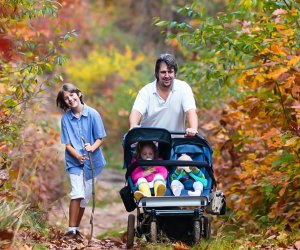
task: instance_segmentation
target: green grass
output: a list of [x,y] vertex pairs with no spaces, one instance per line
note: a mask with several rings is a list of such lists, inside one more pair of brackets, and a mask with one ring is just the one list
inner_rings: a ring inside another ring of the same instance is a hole
[[106,238],[122,238],[125,233],[126,235],[126,229],[115,229],[107,231],[106,232],[101,234],[96,237],[97,239],[102,240]]

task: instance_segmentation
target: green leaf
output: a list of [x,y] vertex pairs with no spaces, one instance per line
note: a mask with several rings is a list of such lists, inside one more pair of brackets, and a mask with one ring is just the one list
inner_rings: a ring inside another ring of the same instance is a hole
[[167,21],[161,21],[157,23],[154,25],[161,27],[168,25],[169,22]]

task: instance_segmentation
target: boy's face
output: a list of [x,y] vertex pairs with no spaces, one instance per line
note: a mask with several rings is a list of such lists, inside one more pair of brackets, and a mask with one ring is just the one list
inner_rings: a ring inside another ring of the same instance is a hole
[[151,159],[150,160],[154,159],[154,153],[152,147],[148,146],[144,146],[141,151],[141,157],[143,160],[147,160]]
[[63,91],[63,95],[64,101],[68,107],[72,109],[78,107],[80,105],[81,105],[80,99],[77,93],[72,93],[67,91]]

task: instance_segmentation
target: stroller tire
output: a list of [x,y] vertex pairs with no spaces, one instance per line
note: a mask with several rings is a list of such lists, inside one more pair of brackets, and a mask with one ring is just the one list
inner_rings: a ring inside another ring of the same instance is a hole
[[135,227],[134,228],[135,224],[135,215],[131,214],[129,214],[128,217],[127,233],[127,237],[126,248],[129,249],[133,247],[134,243]]
[[194,238],[193,236],[194,240],[195,245],[196,244],[200,243],[201,237],[201,225],[199,220],[195,220],[194,223],[194,236],[193,234]]
[[157,225],[156,221],[151,221],[150,226],[150,242],[152,243],[156,243],[157,241]]
[[210,239],[211,235],[211,221],[210,217],[206,217],[204,216],[201,218],[203,231],[202,232],[203,238],[207,240]]

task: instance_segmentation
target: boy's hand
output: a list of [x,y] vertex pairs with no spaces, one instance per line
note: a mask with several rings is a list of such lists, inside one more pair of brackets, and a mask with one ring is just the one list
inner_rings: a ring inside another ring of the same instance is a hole
[[85,142],[84,147],[87,152],[93,152],[94,150],[94,148],[89,144],[91,143],[86,143]]
[[84,155],[79,154],[77,158],[81,165],[82,164],[83,164],[85,160],[88,160],[89,159],[86,155],[82,154]]

